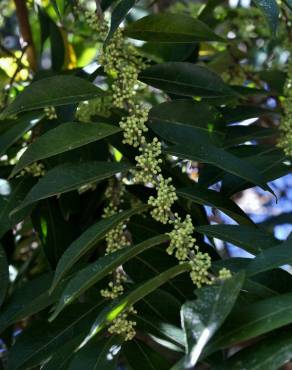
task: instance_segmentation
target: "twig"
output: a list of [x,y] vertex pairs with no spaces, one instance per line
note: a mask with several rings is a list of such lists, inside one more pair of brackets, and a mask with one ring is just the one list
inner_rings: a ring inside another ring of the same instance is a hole
[[37,67],[37,62],[35,46],[33,41],[31,28],[30,25],[28,16],[28,12],[25,0],[14,0],[20,31],[21,37],[23,41],[23,43],[26,47],[26,51],[27,57],[31,70],[36,71]]

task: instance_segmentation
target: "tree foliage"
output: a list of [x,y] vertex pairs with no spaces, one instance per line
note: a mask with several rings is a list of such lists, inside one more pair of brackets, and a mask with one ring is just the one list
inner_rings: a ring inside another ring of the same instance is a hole
[[[291,173],[292,148],[291,93],[292,76],[291,57],[292,22],[290,1],[258,0],[245,6],[214,0],[204,2],[128,0],[76,1],[71,0],[37,1],[3,0],[0,4],[0,103],[0,335],[2,346],[0,369],[13,370],[37,369],[81,370],[101,369],[106,370],[277,369],[291,360],[292,337],[290,332],[292,300],[292,276],[284,267],[292,263],[292,239],[278,240],[267,223],[259,223],[240,206],[240,200],[252,191],[265,197],[275,204],[279,195],[272,182]],[[236,257],[229,253],[232,244],[249,253],[249,258]]]

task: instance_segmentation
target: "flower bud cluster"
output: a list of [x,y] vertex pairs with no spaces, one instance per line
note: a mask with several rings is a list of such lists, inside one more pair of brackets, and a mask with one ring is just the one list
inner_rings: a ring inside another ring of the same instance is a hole
[[214,279],[210,277],[209,272],[209,271],[211,267],[211,259],[208,253],[204,253],[199,251],[198,246],[195,246],[195,250],[196,252],[194,256],[192,258],[190,262],[191,266],[191,271],[190,276],[194,284],[199,288],[203,286],[204,285],[208,285],[212,284]]
[[145,143],[145,137],[142,135],[149,130],[148,129],[145,123],[147,122],[149,109],[144,107],[141,105],[135,105],[135,107],[129,109],[129,115],[121,120],[119,125],[123,131],[123,137],[124,135],[123,143],[128,144],[134,147],[137,147],[141,145],[141,143]]
[[232,277],[231,271],[230,270],[226,268],[221,268],[223,269],[220,269],[218,277],[220,280],[224,280],[228,279]]
[[292,62],[290,62],[288,68],[288,74],[287,79],[284,90],[285,101],[283,102],[284,114],[282,118],[280,127],[281,133],[280,139],[278,145],[282,148],[284,152],[288,157],[292,157]]
[[140,155],[135,157],[136,162],[135,179],[136,182],[140,182],[145,184],[149,183],[153,183],[155,178],[161,171],[160,164],[162,163],[162,159],[158,157],[160,157],[162,152],[161,148],[161,144],[158,139],[159,138],[154,138],[152,142],[148,143],[138,149],[141,153]]
[[193,237],[194,227],[190,215],[187,215],[184,221],[181,220],[177,213],[174,214],[175,220],[170,222],[173,224],[173,230],[167,234],[170,236],[170,243],[166,251],[170,255],[174,254],[177,259],[182,262],[188,260],[190,252],[194,250],[194,244],[197,240]]
[[172,180],[171,178],[166,179],[165,180],[161,174],[157,178],[157,186],[156,184],[157,192],[157,197],[150,196],[148,200],[149,205],[153,206],[151,213],[152,217],[156,220],[164,224],[168,223],[170,218],[171,207],[177,199],[176,191],[175,187],[171,184]]
[[35,162],[30,165],[26,167],[20,172],[20,176],[24,176],[26,174],[30,174],[34,177],[40,177],[44,176],[45,172],[45,169],[43,164],[38,162]]
[[50,120],[56,119],[57,117],[56,111],[55,108],[56,107],[50,106],[46,107],[45,106],[44,110],[46,117]]
[[114,281],[112,281],[108,284],[108,288],[106,289],[102,289],[100,292],[100,293],[104,298],[111,299],[115,299],[124,292],[124,288],[123,284],[126,280],[126,275],[121,272],[116,272],[115,275]]
[[144,63],[134,47],[125,41],[121,29],[118,29],[113,36],[103,52],[100,56],[100,64],[103,65],[105,71],[109,76],[113,77],[112,89],[113,95],[113,105],[118,108],[124,108],[125,103],[133,102],[133,98],[136,94],[136,90],[139,85],[138,80],[138,74],[144,67]]
[[122,335],[126,341],[132,340],[135,337],[136,333],[135,329],[136,323],[137,322],[128,319],[128,315],[131,314],[137,314],[137,311],[132,307],[131,307],[126,311],[125,311],[118,315],[119,316],[115,319],[114,319],[108,330],[110,332],[109,333],[113,334]]

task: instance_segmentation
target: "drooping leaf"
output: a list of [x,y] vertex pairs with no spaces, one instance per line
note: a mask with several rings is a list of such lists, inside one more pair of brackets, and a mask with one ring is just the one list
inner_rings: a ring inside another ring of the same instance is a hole
[[4,195],[0,195],[0,237],[4,235],[7,231],[17,223],[21,221],[23,214],[18,213],[13,215],[10,214],[12,210],[18,207],[22,203],[24,198],[31,187],[34,185],[35,181],[32,177],[23,177],[22,178],[16,179],[9,182],[5,180],[0,180],[3,181],[2,186],[7,188],[7,192],[5,191]]
[[114,175],[114,174],[128,170],[131,166],[129,164],[122,162],[106,162],[90,161],[92,162],[68,163],[55,167],[47,172],[28,193],[22,203],[17,210],[43,199],[62,194],[79,188],[84,185],[98,182]]
[[292,263],[292,239],[288,239],[279,245],[275,245],[269,248],[264,250],[253,259],[248,266],[246,270],[248,276],[252,276],[264,271],[267,271],[283,265]]
[[10,146],[11,146],[25,134],[25,133],[33,128],[39,122],[43,115],[40,113],[38,114],[29,112],[31,113],[24,114],[21,118],[11,121],[11,128],[2,134],[0,138],[0,156],[2,156]]
[[179,144],[179,145],[169,147],[164,151],[180,158],[192,160],[213,165],[225,171],[247,180],[252,183],[261,187],[265,190],[271,190],[257,170],[254,166],[243,159],[237,157],[221,148],[215,146],[208,141],[203,142],[201,138],[201,142],[191,146]]
[[252,221],[237,204],[227,197],[223,197],[220,193],[214,190],[204,188],[194,183],[191,187],[183,188],[177,190],[177,195],[188,200],[199,204],[217,208],[229,216],[240,224],[254,225]]
[[168,280],[173,278],[178,275],[190,270],[190,266],[189,263],[182,263],[167,270],[155,277],[140,285],[136,288],[131,291],[127,294],[113,301],[110,305],[106,306],[104,310],[99,314],[94,323],[88,336],[84,340],[83,344],[87,343],[93,337],[101,331],[121,313],[152,292],[159,287],[166,283]]
[[9,106],[0,114],[4,117],[18,114],[22,112],[43,108],[50,106],[58,106],[80,102],[80,101],[92,99],[98,96],[104,95],[103,91],[86,80],[74,76],[60,75],[41,79],[34,82],[23,90]]
[[134,5],[135,4],[137,0],[119,0],[112,12],[110,29],[106,40],[105,43],[106,44],[109,42],[112,37],[114,33],[118,28],[119,26],[123,21],[128,13]]
[[100,369],[105,370],[116,370],[117,366],[117,361],[120,353],[121,345],[121,339],[116,336],[112,336],[98,341],[94,340],[89,343],[78,351],[73,357],[68,367],[68,370],[78,370],[82,369],[91,370],[96,370]]
[[51,319],[53,319],[69,304],[75,300],[83,293],[116,268],[124,263],[129,259],[156,245],[160,244],[169,240],[168,236],[164,235],[159,235],[161,236],[154,237],[136,245],[130,248],[122,249],[98,259],[96,262],[90,264],[79,272],[69,281],[64,290],[57,306]]
[[259,229],[245,225],[205,225],[196,227],[196,231],[205,235],[212,238],[216,238],[236,245],[240,247],[253,254],[261,253],[262,251],[275,245],[280,242],[271,234],[261,229]]
[[241,370],[245,369],[262,370],[274,370],[279,368],[291,359],[292,343],[292,335],[290,331],[285,329],[274,332],[268,337],[249,347],[240,351],[229,359],[221,364],[215,365],[214,370]]
[[28,369],[37,365],[48,358],[67,341],[71,340],[73,336],[86,335],[98,311],[100,304],[90,305],[87,303],[79,304],[67,312],[57,321],[51,324],[46,321],[35,321],[33,325],[25,330],[18,337],[10,352],[8,362],[8,370],[23,370]]
[[273,297],[255,302],[246,306],[237,307],[230,315],[228,319],[221,329],[216,335],[211,343],[206,353],[212,352],[221,348],[225,348],[229,346],[261,335],[267,333],[291,323],[292,321],[291,313],[292,305],[292,296],[291,292],[286,294],[278,295]]
[[11,176],[13,176],[25,167],[34,162],[71,150],[102,139],[115,133],[121,130],[117,127],[102,123],[87,123],[67,122],[47,132],[35,140],[28,148],[20,158],[12,172]]
[[62,278],[68,271],[77,261],[103,238],[107,233],[110,230],[121,222],[128,219],[133,215],[142,212],[148,208],[144,205],[117,214],[105,219],[100,220],[90,227],[77,239],[72,243],[64,253],[61,258],[57,266],[54,279],[51,290],[53,290]]
[[217,35],[205,24],[199,20],[183,14],[162,13],[160,14],[152,14],[142,18],[128,25],[125,31],[126,35],[132,38],[147,41],[171,43],[191,43],[203,41],[225,41],[221,37]]
[[192,369],[196,364],[204,348],[210,339],[224,322],[231,310],[236,300],[244,281],[244,274],[240,273],[224,281],[219,285],[215,285],[198,290],[198,299],[194,301],[185,303],[182,307],[181,315],[182,317],[182,324],[186,334],[187,342],[186,356],[184,360],[182,369]]
[[123,345],[123,349],[122,351],[131,367],[132,370],[168,370],[170,365],[168,361],[160,354],[148,346],[139,341],[135,339],[132,341],[128,342]]
[[238,95],[230,88],[229,88],[217,74],[207,68],[190,63],[182,62],[168,62],[151,66],[140,73],[139,78],[142,82],[167,92],[184,96],[196,96],[212,98],[221,97],[235,97]]
[[[9,284],[9,268],[6,253],[2,245],[0,243],[0,279],[1,283],[0,288],[0,306],[2,305],[6,296],[7,289]],[[0,320],[1,322],[1,317]]]

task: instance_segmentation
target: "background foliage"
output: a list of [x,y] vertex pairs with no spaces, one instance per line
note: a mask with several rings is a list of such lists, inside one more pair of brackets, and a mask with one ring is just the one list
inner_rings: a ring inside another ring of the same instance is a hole
[[[291,246],[291,177],[292,133],[291,110],[291,2],[270,0],[234,1],[211,0],[207,2],[110,0],[77,2],[68,0],[40,1],[1,0],[0,5],[0,272],[0,330],[1,346],[0,369],[17,370],[31,369],[58,370],[94,369],[111,370],[250,369],[278,369],[292,359],[291,309],[292,305]],[[148,147],[148,161],[140,157]],[[152,175],[158,169],[158,177]]]

